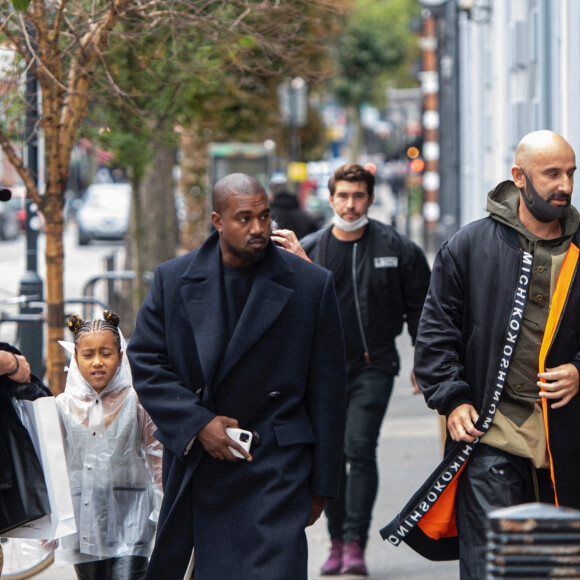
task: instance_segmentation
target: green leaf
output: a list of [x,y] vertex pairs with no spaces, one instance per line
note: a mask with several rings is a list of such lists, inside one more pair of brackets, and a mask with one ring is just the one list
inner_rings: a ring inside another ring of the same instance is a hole
[[16,10],[23,11],[27,10],[28,7],[30,3],[30,0],[11,0],[13,6]]

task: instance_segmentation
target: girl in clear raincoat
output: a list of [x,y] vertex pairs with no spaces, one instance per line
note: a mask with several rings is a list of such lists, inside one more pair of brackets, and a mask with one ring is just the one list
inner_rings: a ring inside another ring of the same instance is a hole
[[60,343],[72,354],[65,390],[56,400],[65,442],[65,449],[77,529],[77,533],[60,539],[56,557],[56,563],[73,564],[78,580],[139,580],[144,577],[155,534],[157,517],[162,497],[162,446],[153,436],[155,425],[141,405],[133,388],[129,363],[125,354],[126,344],[118,328],[119,318],[115,313],[104,311],[104,319],[83,322],[78,315],[70,315],[68,324],[74,335],[74,343]]

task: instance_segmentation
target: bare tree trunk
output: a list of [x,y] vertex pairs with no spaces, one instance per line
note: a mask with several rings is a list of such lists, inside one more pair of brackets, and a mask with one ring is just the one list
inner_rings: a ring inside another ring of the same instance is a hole
[[144,280],[146,272],[152,272],[156,266],[163,262],[175,257],[179,236],[174,199],[173,169],[175,162],[175,149],[156,145],[152,163],[148,166],[142,180],[134,182],[132,230],[128,246],[126,267],[134,269],[136,273],[132,296],[129,300],[132,304],[132,308],[124,307],[121,319],[126,319],[123,328],[125,333],[130,334],[134,325],[134,316],[149,290],[149,286]]
[[64,350],[57,342],[63,338],[64,318],[64,298],[63,283],[64,261],[63,234],[64,227],[63,220],[63,213],[60,208],[48,206],[47,211],[50,215],[46,217],[46,243],[47,323],[47,374],[49,386],[55,395],[63,393],[65,385],[65,376],[64,372],[65,360]]

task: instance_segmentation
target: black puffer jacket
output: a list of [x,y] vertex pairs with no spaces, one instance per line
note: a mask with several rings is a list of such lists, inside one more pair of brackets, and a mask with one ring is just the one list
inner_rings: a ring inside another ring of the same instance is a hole
[[[34,400],[39,397],[53,395],[37,376],[31,375],[31,382],[22,384],[14,381],[7,376],[1,374],[0,379],[0,532],[3,532],[50,513],[50,506],[41,466],[36,454],[29,434],[21,422],[12,403],[12,397],[19,399]],[[0,342],[0,350],[21,354],[17,349],[6,343]]]
[[[355,263],[357,297],[361,322],[364,333],[363,340],[371,361],[384,359],[388,352],[393,353],[390,371],[395,375],[398,371],[398,359],[392,343],[401,332],[405,321],[414,344],[416,338],[419,321],[430,278],[430,269],[423,251],[412,241],[396,232],[392,227],[370,218],[368,226],[368,242],[363,253],[352,252]],[[309,235],[300,241],[311,260],[325,268],[327,263],[327,251],[332,225]]]
[[[488,217],[465,227],[441,248],[434,264],[430,290],[426,300],[415,348],[415,375],[429,406],[446,415],[461,404],[471,403],[482,417],[492,404],[497,378],[509,329],[508,323],[514,304],[522,253],[515,230]],[[580,414],[580,397],[578,393],[566,406],[559,409],[547,409],[550,447],[555,472],[556,490],[561,504],[580,509],[580,484],[569,467],[580,464],[580,432],[577,427]],[[577,262],[571,269],[571,282],[563,289],[566,297],[559,309],[552,300],[555,331],[545,358],[539,362],[549,368],[570,362],[580,371],[580,274]],[[580,251],[580,235],[577,231],[568,252],[574,255]],[[563,280],[561,271],[559,285]]]
[[[531,254],[523,255],[515,229],[488,216],[466,226],[441,246],[434,263],[430,288],[423,311],[415,347],[415,375],[429,406],[446,415],[463,403],[473,404],[480,416],[476,427],[484,432],[493,418],[507,369],[505,361],[513,350],[511,339],[515,321],[523,315],[526,294],[525,281],[533,265]],[[454,442],[447,438],[445,457],[398,515],[381,530],[381,536],[395,545],[405,542],[423,556],[433,560],[457,559],[458,548],[453,506],[458,475],[477,443]],[[570,363],[580,370],[580,233],[576,231],[559,274],[552,300],[539,362],[539,369]],[[580,482],[576,469],[580,462],[580,395],[576,394],[566,406],[554,410],[544,403],[543,408],[548,425],[550,456],[556,499],[559,505],[580,509]]]

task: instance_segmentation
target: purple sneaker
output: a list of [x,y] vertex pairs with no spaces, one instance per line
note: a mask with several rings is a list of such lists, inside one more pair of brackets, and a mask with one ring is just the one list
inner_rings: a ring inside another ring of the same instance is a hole
[[329,575],[336,575],[340,573],[342,562],[343,547],[344,545],[342,539],[338,538],[333,538],[331,541],[331,547],[330,554],[327,560],[321,568],[320,574],[324,576]]
[[368,573],[364,558],[364,551],[361,545],[359,538],[354,538],[354,540],[343,545],[342,566],[340,572],[342,574],[350,574],[362,576],[367,576]]

